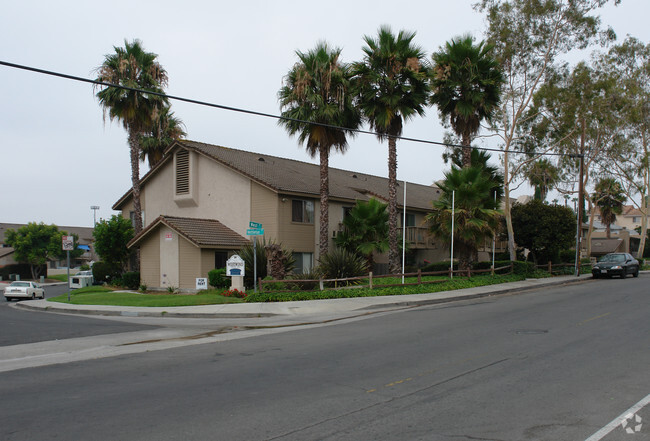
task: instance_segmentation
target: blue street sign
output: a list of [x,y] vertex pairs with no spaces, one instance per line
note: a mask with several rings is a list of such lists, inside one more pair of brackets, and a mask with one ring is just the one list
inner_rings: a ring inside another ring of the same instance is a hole
[[247,229],[246,234],[246,235],[251,236],[255,236],[264,235],[264,229],[260,228],[253,228],[251,229]]
[[253,221],[249,222],[249,227],[252,229],[261,229],[262,227],[262,223],[252,222]]

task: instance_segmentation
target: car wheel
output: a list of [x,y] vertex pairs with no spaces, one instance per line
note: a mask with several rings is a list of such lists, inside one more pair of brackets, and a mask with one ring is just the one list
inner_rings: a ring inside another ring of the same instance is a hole
[[31,299],[34,300],[36,299],[35,293],[32,293]]
[[5,297],[5,298],[7,302],[11,302],[12,299],[9,297]]
[[639,276],[639,269],[637,268],[633,274],[633,278],[634,276],[635,278]]

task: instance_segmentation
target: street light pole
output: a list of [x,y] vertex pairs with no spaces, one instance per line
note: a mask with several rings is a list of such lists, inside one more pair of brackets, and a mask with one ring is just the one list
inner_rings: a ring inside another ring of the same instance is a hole
[[94,205],[89,208],[92,210],[93,210],[93,217],[94,221],[93,226],[94,228],[96,225],[96,211],[100,209],[100,207],[95,205]]

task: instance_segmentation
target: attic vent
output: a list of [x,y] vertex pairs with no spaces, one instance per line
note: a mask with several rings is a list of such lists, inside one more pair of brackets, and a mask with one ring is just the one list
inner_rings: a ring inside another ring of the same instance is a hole
[[353,174],[352,177],[354,178],[358,178],[356,174]]
[[189,152],[186,150],[180,150],[176,155],[176,195],[185,194],[189,194],[190,189],[189,186]]
[[259,160],[257,161],[264,162],[265,162],[265,159],[262,157],[261,157],[257,159]]

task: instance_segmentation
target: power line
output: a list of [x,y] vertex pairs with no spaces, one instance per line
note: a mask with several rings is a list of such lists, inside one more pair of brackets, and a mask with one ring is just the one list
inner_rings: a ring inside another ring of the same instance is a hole
[[[152,91],[125,86],[71,75],[38,68],[8,62],[0,60],[0,65],[42,74],[101,86],[117,88],[183,102],[230,111],[269,118],[279,120],[284,120],[343,130],[361,134],[373,135],[379,137],[389,137],[376,132],[359,129],[353,129],[327,124],[285,117],[278,115],[261,112],[213,103]],[[394,136],[395,139],[411,142],[455,148],[465,148],[466,146],[435,141],[399,136]],[[503,150],[494,148],[469,146],[473,149],[503,153]],[[539,155],[550,156],[577,156],[558,153],[543,153]],[[520,151],[509,151],[509,153],[518,154],[529,154],[531,153]]]

